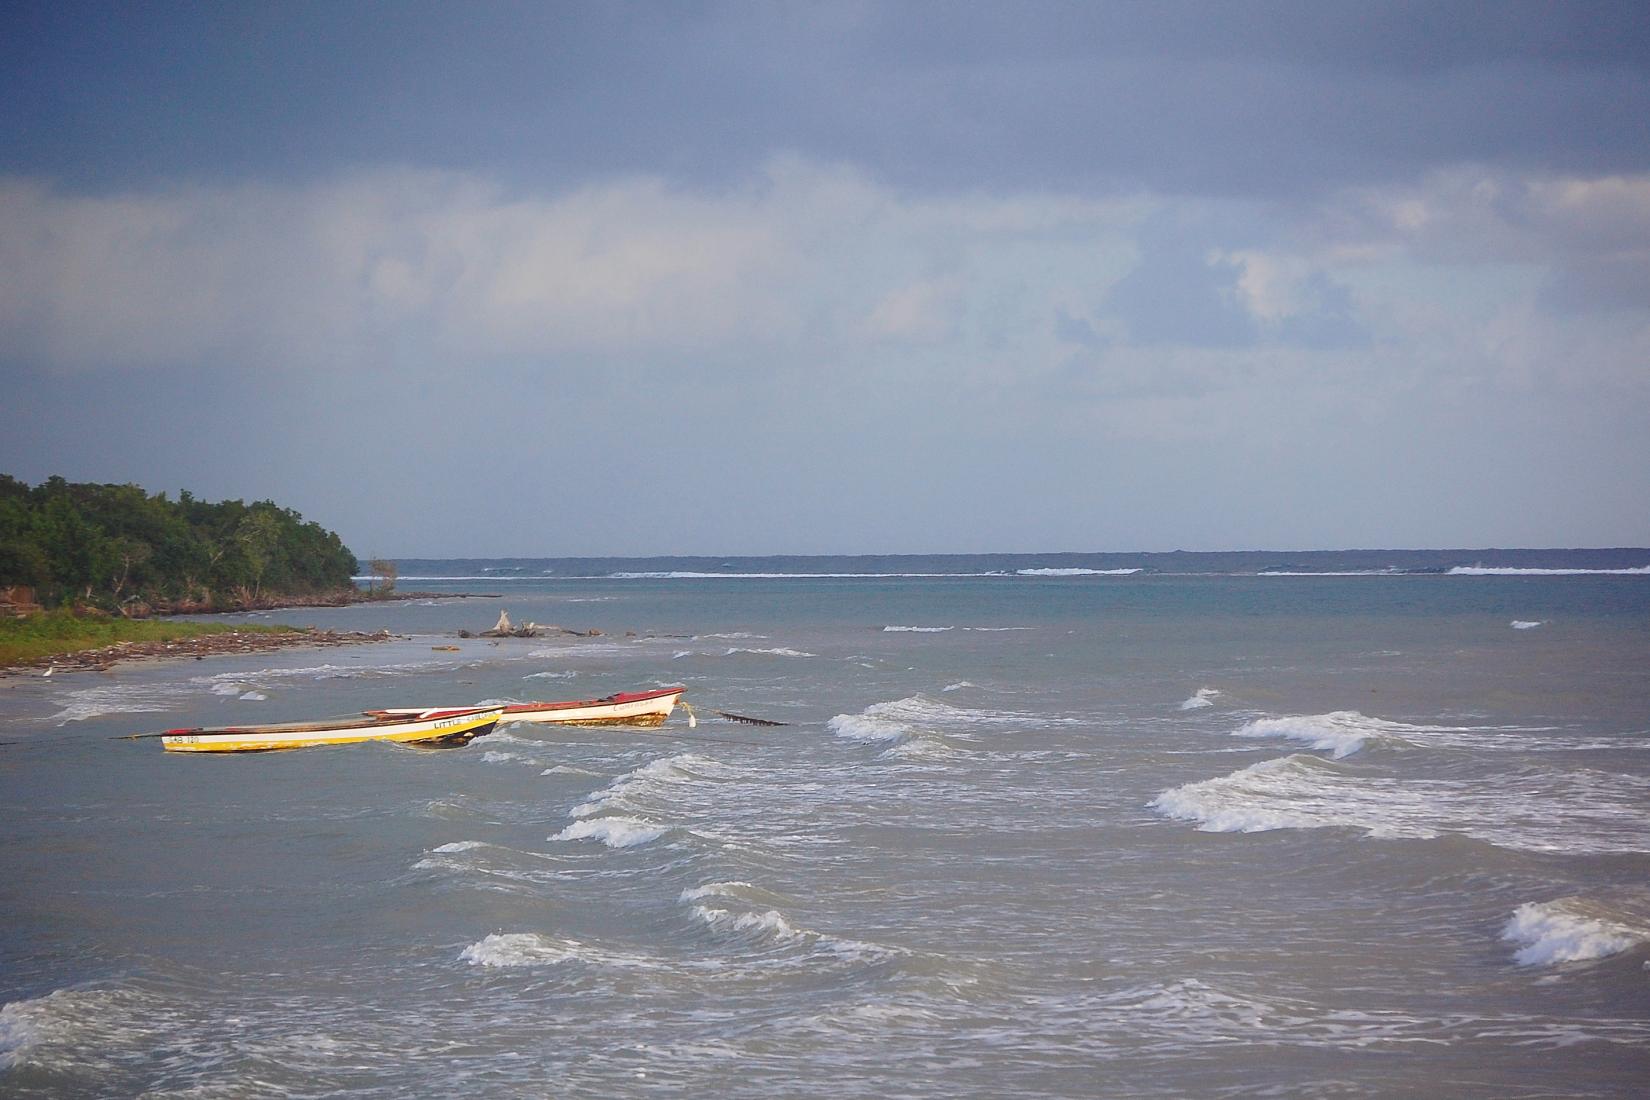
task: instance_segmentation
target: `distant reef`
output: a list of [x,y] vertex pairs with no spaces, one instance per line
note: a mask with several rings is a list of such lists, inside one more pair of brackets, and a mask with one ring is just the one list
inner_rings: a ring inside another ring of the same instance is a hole
[[234,611],[281,606],[353,602],[362,597],[354,583],[358,562],[336,534],[271,501],[202,502],[185,490],[175,501],[132,484],[78,484],[55,476],[33,487],[8,475],[0,475],[0,607],[22,612],[37,606],[137,617],[169,613]]

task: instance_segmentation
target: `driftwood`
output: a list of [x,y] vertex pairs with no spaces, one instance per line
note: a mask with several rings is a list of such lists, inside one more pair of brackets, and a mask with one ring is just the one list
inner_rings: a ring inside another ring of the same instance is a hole
[[604,635],[602,631],[594,628],[582,631],[551,625],[538,624],[531,621],[518,627],[510,620],[507,611],[501,611],[498,621],[492,628],[478,633],[473,633],[467,630],[460,630],[457,635],[462,638],[482,637],[487,638],[536,638],[548,633],[552,633],[580,637],[596,637]]
[[779,727],[788,725],[788,723],[740,715],[718,710],[713,712],[724,719],[757,726],[770,727]]

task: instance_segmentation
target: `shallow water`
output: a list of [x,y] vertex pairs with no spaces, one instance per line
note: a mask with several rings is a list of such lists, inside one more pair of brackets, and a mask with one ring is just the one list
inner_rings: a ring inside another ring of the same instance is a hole
[[[739,1095],[743,1096],[1642,1095],[1650,1065],[1650,579],[1641,574],[1300,577],[1016,573],[1053,564],[984,561],[977,577],[664,577],[557,577],[418,582],[416,586],[504,593],[501,600],[439,600],[277,614],[276,619],[405,635],[386,645],[139,666],[0,683],[0,807],[9,840],[0,867],[0,1091],[10,1095]],[[456,751],[367,746],[217,759],[181,757],[112,735],[170,726],[295,719],[383,706],[572,697],[682,682],[703,720],[657,730],[508,728]],[[491,624],[501,606],[516,620],[604,630],[596,638],[454,639]],[[712,708],[790,722],[772,730],[714,719]]]

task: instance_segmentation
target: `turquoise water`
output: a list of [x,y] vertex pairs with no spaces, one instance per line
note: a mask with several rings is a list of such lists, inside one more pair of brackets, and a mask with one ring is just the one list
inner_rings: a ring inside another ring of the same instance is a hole
[[[1270,1095],[1633,1096],[1650,1073],[1650,575],[1650,550],[1605,557],[1410,559],[1260,555],[1239,560],[1071,557],[403,563],[402,589],[494,594],[265,615],[340,629],[391,629],[393,643],[4,680],[0,691],[0,799],[8,841],[0,867],[0,1091],[8,1095],[1105,1096]],[[382,706],[579,697],[680,682],[702,721],[654,730],[509,728],[455,751],[369,746],[219,759],[180,758],[112,735],[169,726],[296,719]],[[601,635],[492,640],[456,637],[489,627],[499,613]],[[787,722],[769,729],[717,719],[715,709]],[[1471,566],[1592,572],[1449,574]],[[1356,576],[1260,575],[1298,564]]]

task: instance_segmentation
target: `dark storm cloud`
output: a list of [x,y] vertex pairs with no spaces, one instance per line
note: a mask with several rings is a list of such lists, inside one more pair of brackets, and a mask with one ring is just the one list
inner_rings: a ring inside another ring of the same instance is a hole
[[1145,187],[1164,192],[1294,194],[1352,183],[1401,179],[1452,161],[1597,174],[1650,168],[1650,23],[1641,4],[1094,3],[816,5],[524,4],[357,4],[341,5],[12,5],[5,18],[0,168],[91,188],[180,178],[307,178],[348,165],[391,162],[479,170],[541,188],[641,170],[706,184],[740,179],[778,150],[855,163],[898,185],[927,189]]

